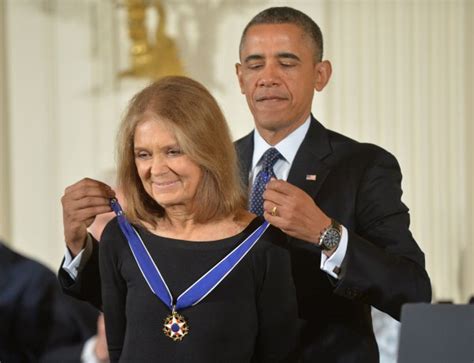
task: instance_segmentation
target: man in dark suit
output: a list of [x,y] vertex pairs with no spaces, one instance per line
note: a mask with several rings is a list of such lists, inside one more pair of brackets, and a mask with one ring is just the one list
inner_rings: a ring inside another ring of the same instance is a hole
[[13,251],[0,242],[0,363],[31,362],[80,362],[84,352],[84,344],[95,335],[98,311],[89,305],[62,294],[54,273],[44,266]]
[[269,182],[264,193],[264,217],[289,235],[293,261],[293,273],[299,301],[300,314],[306,324],[303,334],[304,351],[303,356],[306,361],[369,362],[378,361],[378,352],[371,325],[370,304],[399,320],[401,305],[406,302],[431,301],[431,292],[429,279],[424,268],[424,256],[410,233],[408,209],[401,201],[401,173],[396,158],[376,145],[362,144],[327,129],[310,115],[314,91],[321,91],[329,81],[331,74],[331,64],[322,58],[323,42],[320,28],[305,14],[290,8],[272,8],[264,11],[251,20],[244,31],[240,47],[240,63],[236,67],[240,86],[255,120],[256,130],[236,143],[243,177],[250,184],[258,179],[260,157],[269,148],[276,148],[282,156],[273,166],[277,179]]
[[[410,234],[408,209],[401,201],[401,173],[396,158],[376,145],[359,143],[327,129],[310,114],[314,92],[323,90],[331,76],[331,64],[323,58],[323,42],[319,27],[306,15],[294,9],[284,7],[265,10],[252,19],[245,29],[240,43],[240,63],[236,67],[239,84],[254,117],[256,130],[236,142],[244,182],[249,186],[251,211],[262,214],[271,223],[287,233],[293,261],[293,276],[297,290],[301,318],[304,322],[302,358],[306,362],[378,362],[378,351],[373,332],[370,314],[371,305],[399,320],[402,303],[431,300],[430,282],[424,267],[424,255]],[[88,238],[84,227],[100,212],[109,211],[106,198],[114,195],[111,190],[96,181],[85,179],[67,189],[63,199],[66,241],[73,255],[79,254]],[[87,264],[82,263],[79,279],[75,283],[62,271],[63,285],[72,292],[100,303],[100,294],[91,290],[91,281],[98,285],[96,256],[97,248],[89,241],[87,251],[92,257]],[[261,196],[264,173],[274,176]]]

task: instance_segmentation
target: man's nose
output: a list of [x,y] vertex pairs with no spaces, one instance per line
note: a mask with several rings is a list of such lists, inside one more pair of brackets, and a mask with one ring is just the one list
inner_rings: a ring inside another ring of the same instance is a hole
[[280,79],[278,69],[275,65],[269,64],[263,68],[258,82],[258,86],[263,87],[271,87],[279,84],[280,83]]

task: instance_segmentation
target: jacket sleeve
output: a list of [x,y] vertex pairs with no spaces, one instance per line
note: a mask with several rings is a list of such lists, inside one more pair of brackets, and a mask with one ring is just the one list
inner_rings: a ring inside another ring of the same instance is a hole
[[410,302],[431,302],[431,285],[425,266],[424,255],[409,230],[410,219],[408,209],[401,201],[401,172],[397,160],[390,154],[380,149],[374,161],[366,170],[358,188],[355,212],[356,216],[355,228],[350,230],[346,254],[342,264],[339,279],[336,284],[335,293],[351,300],[357,300],[372,305],[399,320],[402,304]]
[[93,243],[93,249],[89,258],[79,270],[76,280],[73,280],[66,271],[60,268],[58,272],[58,278],[63,291],[67,294],[76,298],[89,302],[98,309],[102,309],[101,284],[99,265],[99,244],[91,235]]

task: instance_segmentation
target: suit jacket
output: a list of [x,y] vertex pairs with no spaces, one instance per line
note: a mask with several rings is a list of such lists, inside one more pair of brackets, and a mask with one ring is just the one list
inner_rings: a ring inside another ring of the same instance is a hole
[[[303,362],[343,363],[359,362],[363,363],[378,362],[378,350],[373,332],[370,311],[372,305],[399,320],[402,303],[410,302],[431,301],[431,288],[429,278],[424,267],[424,255],[410,233],[408,208],[401,202],[401,172],[396,159],[388,152],[374,145],[359,143],[344,136],[326,129],[312,117],[310,128],[297,153],[287,180],[307,192],[326,214],[342,223],[347,229],[349,234],[348,247],[338,280],[332,278],[320,269],[321,251],[316,245],[289,237],[288,245],[293,261],[293,276],[297,291],[300,315],[304,323],[302,343],[303,347]],[[60,271],[60,278],[65,291],[93,302],[100,307],[100,286],[97,256],[97,243],[91,257],[75,283],[64,271]],[[235,143],[240,162],[242,180],[247,185],[254,147],[253,132]],[[306,175],[316,175],[316,181],[306,180]]]
[[[431,301],[431,288],[429,278],[424,267],[424,255],[410,233],[408,208],[401,202],[401,172],[396,159],[386,151],[375,145],[359,143],[344,136],[326,129],[312,117],[310,128],[295,157],[287,181],[305,191],[327,215],[337,220],[347,228],[349,236],[347,252],[337,281],[320,269],[321,251],[315,245],[289,237],[289,247],[293,260],[293,272],[301,317],[305,323],[303,334],[303,360],[309,362],[378,362],[378,351],[373,332],[370,311],[372,305],[399,320],[402,303],[408,302]],[[253,132],[236,142],[243,182],[248,183],[253,153]],[[306,175],[316,175],[316,181],[306,180]]]
[[80,362],[80,358],[85,341],[95,333],[96,329],[97,310],[62,294],[55,275],[52,271],[37,262],[20,255],[0,243],[0,359],[1,363],[34,362]]

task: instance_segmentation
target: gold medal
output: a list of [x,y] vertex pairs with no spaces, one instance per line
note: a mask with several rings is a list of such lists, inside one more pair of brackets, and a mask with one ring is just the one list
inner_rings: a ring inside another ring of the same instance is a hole
[[188,325],[184,317],[173,310],[171,314],[164,321],[163,331],[165,335],[175,341],[181,341],[185,335],[187,335],[189,331]]

